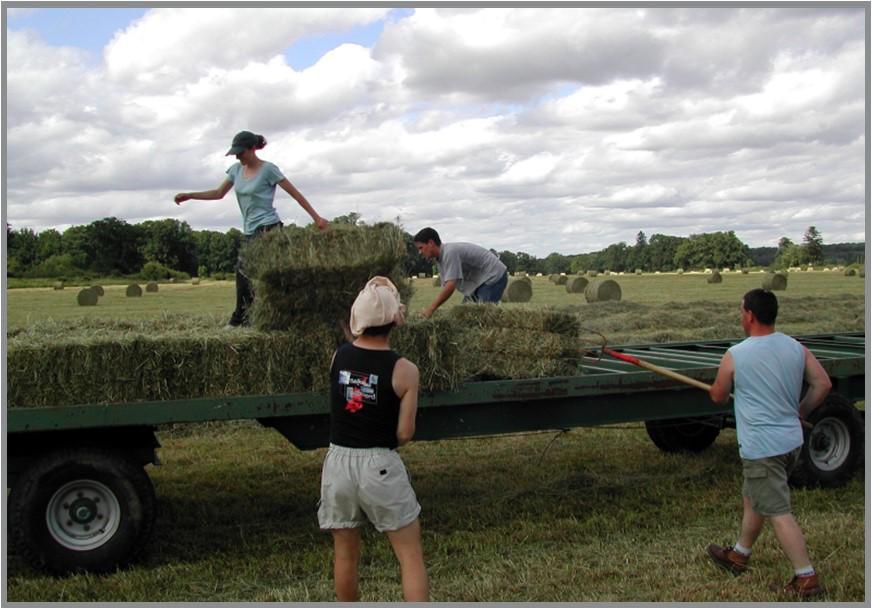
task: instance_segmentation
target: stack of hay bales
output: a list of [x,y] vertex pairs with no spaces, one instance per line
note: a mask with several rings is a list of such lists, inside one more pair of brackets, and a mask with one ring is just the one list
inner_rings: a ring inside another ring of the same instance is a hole
[[714,270],[706,279],[707,283],[711,284],[716,283],[722,283],[723,279],[721,274],[718,270]]
[[787,275],[781,271],[776,273],[768,273],[764,276],[762,284],[763,288],[771,291],[784,290],[787,288]]
[[[336,324],[311,323],[288,330],[264,332],[253,329],[223,330],[213,317],[168,316],[144,321],[80,320],[44,322],[9,331],[7,352],[8,400],[10,407],[29,407],[289,393],[327,390],[331,355],[345,339]],[[392,347],[419,366],[422,390],[452,389],[464,381],[485,378],[523,378],[577,374],[577,316],[556,311],[500,308],[494,305],[460,305],[429,320],[415,318],[392,332]]]
[[241,252],[243,273],[252,280],[254,301],[249,313],[250,324],[259,330],[286,330],[309,320],[334,322],[346,318],[354,299],[370,277],[377,275],[386,276],[396,285],[404,302],[408,302],[412,287],[402,267],[406,252],[403,232],[397,225],[382,223],[371,226],[333,226],[328,231],[292,226],[268,232],[249,242]]

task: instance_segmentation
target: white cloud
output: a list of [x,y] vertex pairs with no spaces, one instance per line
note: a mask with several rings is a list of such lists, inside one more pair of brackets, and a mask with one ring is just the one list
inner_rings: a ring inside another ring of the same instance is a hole
[[[431,224],[447,238],[540,255],[592,251],[617,241],[632,241],[638,231],[679,235],[731,229],[752,245],[774,245],[781,235],[798,240],[807,226],[815,223],[828,243],[862,238],[865,215],[865,18],[863,10],[617,8],[593,9],[417,9],[411,17],[388,20],[373,50],[356,44],[339,44],[305,70],[294,70],[283,57],[286,49],[306,36],[344,31],[382,19],[387,9],[156,9],[115,35],[98,65],[79,49],[51,47],[34,32],[7,31],[7,217],[14,226],[46,227],[86,223],[112,214],[132,222],[174,216],[200,228],[224,230],[241,224],[235,198],[174,206],[173,192],[217,187],[232,160],[223,156],[235,131],[250,128],[270,140],[261,156],[278,164],[323,216],[332,217],[356,210],[367,221],[401,219],[409,232]],[[281,191],[275,203],[285,222],[307,223],[309,217]]]

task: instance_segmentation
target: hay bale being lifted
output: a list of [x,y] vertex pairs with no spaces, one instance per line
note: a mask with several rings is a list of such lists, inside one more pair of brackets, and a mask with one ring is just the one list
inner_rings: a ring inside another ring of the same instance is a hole
[[775,273],[768,273],[763,277],[762,288],[772,291],[781,290],[785,290],[787,286],[787,274],[780,272]]
[[522,303],[528,302],[531,300],[533,291],[532,282],[529,278],[522,278],[520,279],[512,280],[508,285],[504,295],[505,302]]
[[95,306],[98,301],[98,293],[91,288],[84,288],[78,292],[77,297],[77,301],[79,306]]
[[159,288],[157,282],[148,282],[146,286],[146,292],[158,292]]
[[126,297],[142,297],[142,288],[137,284],[129,284],[126,289]]
[[581,276],[576,276],[566,283],[566,291],[569,293],[583,293],[590,281],[586,278]]
[[620,301],[622,296],[620,285],[615,281],[610,279],[591,281],[585,289],[585,295],[586,301],[590,303],[611,300]]
[[714,270],[706,279],[707,283],[711,284],[716,283],[722,283],[723,280],[720,271]]

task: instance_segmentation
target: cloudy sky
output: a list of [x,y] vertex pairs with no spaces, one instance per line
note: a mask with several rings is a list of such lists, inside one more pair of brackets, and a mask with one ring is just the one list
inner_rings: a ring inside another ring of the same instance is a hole
[[[366,222],[399,219],[409,233],[433,225],[447,241],[470,241],[499,250],[571,254],[593,251],[619,241],[633,242],[638,231],[676,235],[732,230],[750,246],[774,246],[782,235],[800,242],[807,226],[816,225],[826,243],[864,240],[865,7],[829,8],[825,4],[794,8],[498,8],[40,8],[6,9],[6,216],[14,228],[63,228],[113,215],[130,223],[169,217],[184,220],[195,230],[242,226],[234,193],[219,201],[173,205],[174,192],[216,188],[233,159],[224,155],[235,132],[246,129],[265,135],[269,143],[259,156],[276,163],[325,218],[357,211]],[[285,223],[306,224],[310,218],[281,190],[275,204]]]

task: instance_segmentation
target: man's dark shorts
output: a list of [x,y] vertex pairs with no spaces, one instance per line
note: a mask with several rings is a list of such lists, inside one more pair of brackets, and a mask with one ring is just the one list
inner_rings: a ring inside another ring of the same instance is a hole
[[788,484],[788,479],[797,462],[802,447],[797,448],[783,455],[752,460],[742,459],[744,480],[742,493],[751,500],[752,509],[758,514],[769,517],[782,515],[791,513],[790,490]]

